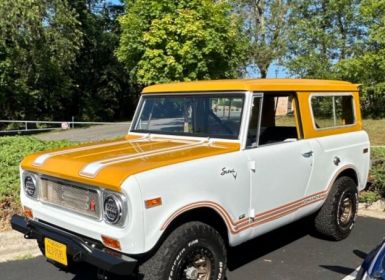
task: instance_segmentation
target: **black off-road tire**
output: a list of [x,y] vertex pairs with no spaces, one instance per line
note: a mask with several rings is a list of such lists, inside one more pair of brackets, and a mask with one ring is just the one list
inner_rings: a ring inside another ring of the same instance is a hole
[[227,267],[226,248],[223,240],[221,236],[215,229],[208,225],[201,222],[188,222],[178,227],[167,237],[154,255],[145,262],[140,265],[139,270],[139,279],[148,280],[182,280],[186,279],[186,271],[191,259],[195,259],[196,254],[205,256],[206,259],[210,261],[211,270],[210,280],[224,280]]
[[[352,178],[346,176],[342,176],[337,178],[333,185],[329,194],[324,204],[315,217],[315,227],[318,232],[327,238],[338,241],[346,238],[351,232],[355,222],[357,213],[358,203],[358,199],[357,186],[355,182]],[[341,219],[343,211],[342,211],[344,203],[351,203],[351,214],[345,219]]]

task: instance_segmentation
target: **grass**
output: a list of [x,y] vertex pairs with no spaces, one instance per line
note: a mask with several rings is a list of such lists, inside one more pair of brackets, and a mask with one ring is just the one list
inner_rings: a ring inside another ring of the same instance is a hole
[[372,147],[372,153],[371,155],[372,165],[369,176],[369,185],[368,190],[360,193],[360,202],[365,202],[370,204],[382,197],[385,197],[385,119],[364,119],[363,122],[363,126],[369,135],[370,140]]
[[[372,146],[378,146],[385,145],[385,119],[366,119],[364,120],[363,121],[363,126],[364,130],[366,130],[369,135],[370,141]],[[283,116],[276,119],[276,124],[282,126],[290,126],[295,125],[295,121],[293,117],[294,116]],[[327,127],[328,125],[326,122],[322,123],[322,120],[319,120],[320,123],[322,127]]]
[[375,119],[366,119],[364,120],[363,121],[363,126],[369,135],[371,143],[372,146],[376,146],[385,145],[385,119],[373,120]]

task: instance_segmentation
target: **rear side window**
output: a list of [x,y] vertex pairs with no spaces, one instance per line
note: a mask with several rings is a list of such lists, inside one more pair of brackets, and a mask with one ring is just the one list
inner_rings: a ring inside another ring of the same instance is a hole
[[318,129],[341,127],[355,124],[355,112],[354,107],[353,96],[349,95],[317,95],[311,97],[311,105],[313,116],[314,125]]

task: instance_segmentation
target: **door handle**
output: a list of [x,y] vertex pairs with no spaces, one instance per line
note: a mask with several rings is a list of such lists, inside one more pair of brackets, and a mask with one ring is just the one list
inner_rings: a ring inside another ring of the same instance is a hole
[[313,151],[309,151],[302,154],[302,156],[306,158],[308,158],[312,156],[313,155]]

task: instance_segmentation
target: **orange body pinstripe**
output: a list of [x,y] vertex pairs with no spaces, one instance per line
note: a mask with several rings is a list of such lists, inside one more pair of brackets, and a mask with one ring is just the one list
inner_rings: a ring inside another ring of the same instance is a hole
[[179,209],[164,222],[160,230],[165,230],[170,225],[172,221],[180,215],[190,210],[205,207],[213,208],[224,220],[228,229],[232,234],[236,234],[247,229],[278,219],[308,205],[324,200],[325,200],[336,178],[345,170],[354,167],[350,165],[347,165],[339,170],[334,176],[326,190],[309,195],[301,199],[288,203],[276,208],[257,214],[252,218],[251,224],[249,218],[244,218],[238,221],[234,222],[229,213],[219,204],[211,201],[202,201],[189,204]]

